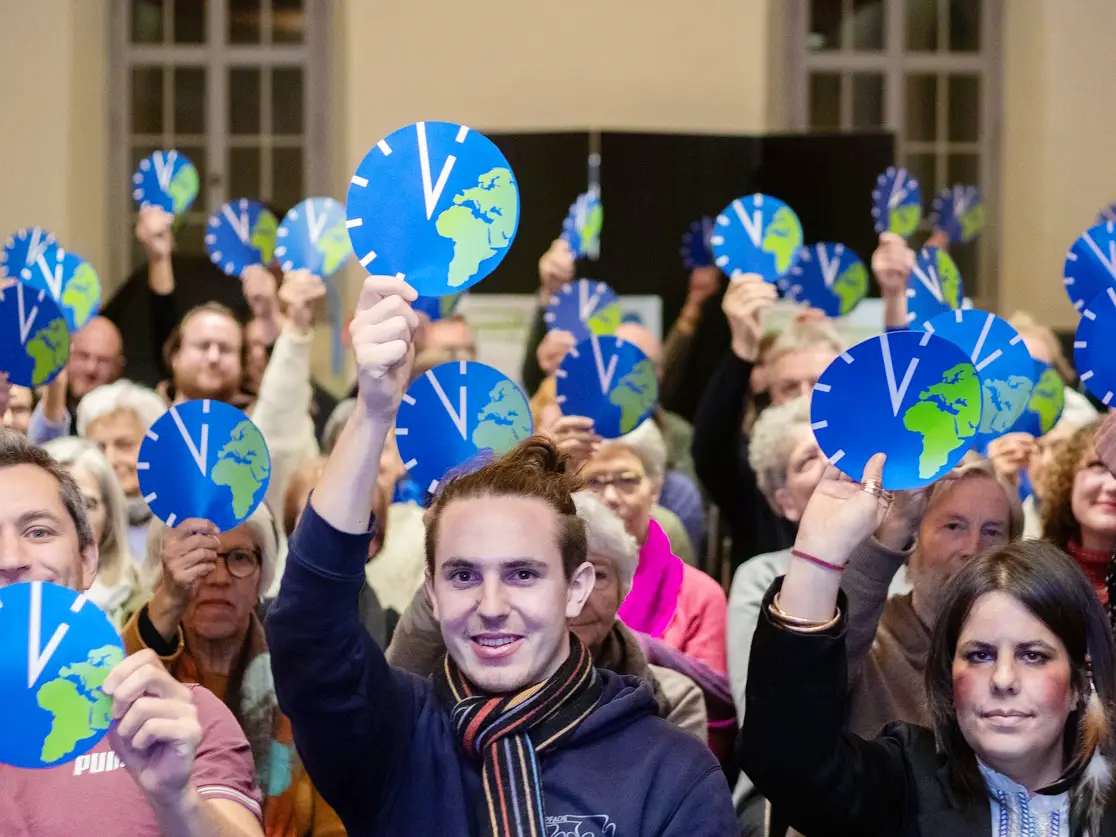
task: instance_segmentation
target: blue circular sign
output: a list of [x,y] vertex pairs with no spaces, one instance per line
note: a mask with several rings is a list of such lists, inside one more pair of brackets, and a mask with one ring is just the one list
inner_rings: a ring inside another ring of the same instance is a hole
[[632,431],[653,414],[658,398],[658,382],[653,365],[638,347],[617,337],[592,335],[569,351],[556,372],[556,400],[564,414],[583,416],[594,419],[594,431],[604,438],[617,438]]
[[137,467],[141,494],[154,515],[171,527],[188,518],[198,518],[210,521],[222,531],[228,531],[243,523],[264,499],[271,478],[271,460],[265,440],[258,429],[243,412],[225,403],[207,399],[190,401],[172,407],[148,429],[139,451]]
[[476,361],[454,361],[436,366],[411,383],[401,403],[396,421],[396,438],[400,454],[410,477],[432,494],[448,471],[462,464],[484,450],[499,456],[533,434],[533,422],[527,398],[515,383],[496,369]]
[[963,281],[956,264],[946,251],[931,246],[920,251],[908,281],[907,295],[908,309],[908,323],[911,328],[922,328],[925,323],[942,313],[961,308],[964,300]]
[[870,456],[881,452],[887,455],[883,479],[884,487],[891,490],[913,489],[931,483],[949,471],[974,444],[980,422],[982,403],[980,380],[966,353],[950,342],[929,332],[897,331],[865,340],[838,357],[817,380],[811,402],[811,422],[818,443],[830,462],[858,481]]
[[605,335],[613,334],[621,321],[622,313],[618,297],[606,283],[587,279],[581,279],[564,285],[556,294],[551,296],[544,315],[548,330],[560,329],[570,332],[577,342],[587,339],[590,334]]
[[111,671],[125,658],[122,644],[108,617],[82,594],[48,582],[34,581],[0,588],[0,634],[5,640],[0,646],[0,693],[4,694],[5,730],[0,739],[0,763],[23,768],[49,768],[72,761],[94,748],[112,726],[112,699],[103,693],[103,683]]
[[348,230],[355,255],[367,272],[402,277],[423,296],[440,296],[465,290],[490,274],[503,260],[518,230],[520,206],[516,179],[506,158],[487,137],[462,125],[442,122],[419,122],[391,133],[368,152],[352,178],[347,200]]
[[1012,428],[1012,432],[1028,433],[1037,439],[1052,430],[1062,415],[1065,405],[1065,385],[1055,368],[1039,361],[1035,361],[1036,368],[1035,375],[1036,382],[1026,409]]
[[40,256],[44,256],[48,264],[55,261],[52,251],[58,247],[54,235],[39,227],[20,229],[17,233],[10,237],[0,252],[0,276],[19,277],[23,268],[33,266]]
[[1090,228],[1076,240],[1067,254],[1064,266],[1064,287],[1075,308],[1080,312],[1084,306],[1110,287],[1116,287],[1116,221],[1106,221]]
[[574,258],[588,258],[592,260],[599,258],[600,250],[600,238],[603,225],[603,206],[596,192],[582,193],[570,207],[568,217],[564,220],[561,238],[567,242]]
[[244,199],[227,202],[209,218],[205,240],[206,248],[212,262],[229,276],[240,277],[245,268],[257,264],[267,267],[272,263],[276,248],[278,223],[273,213],[259,202]]
[[70,253],[59,247],[52,247],[38,257],[33,264],[24,267],[20,272],[19,279],[37,290],[45,290],[60,306],[70,332],[79,330],[100,311],[102,292],[98,276],[92,265],[76,254]]
[[155,206],[175,215],[179,215],[188,210],[196,198],[199,190],[199,175],[195,166],[186,156],[175,150],[164,151],[158,150],[142,160],[132,178],[133,186],[132,194],[137,207],[141,209],[150,206]]
[[786,299],[807,304],[823,311],[831,318],[849,314],[866,295],[868,290],[868,273],[864,264],[853,250],[840,243],[823,242],[803,248],[789,275],[780,281],[780,287]]
[[757,193],[734,200],[718,215],[714,232],[711,239],[716,265],[731,277],[746,274],[757,274],[772,283],[789,272],[803,244],[803,233],[800,221],[792,209],[782,201],[767,195]]
[[981,421],[975,445],[982,449],[989,442],[1010,431],[1027,407],[1034,387],[1035,364],[1021,336],[1008,322],[991,313],[974,309],[945,312],[926,323],[926,330],[950,341],[968,355],[978,374],[983,394]]
[[921,192],[918,182],[906,168],[889,167],[884,173],[878,176],[876,186],[872,193],[873,203],[872,212],[876,233],[892,232],[906,238],[917,230],[922,218]]
[[707,215],[702,218],[692,222],[688,231],[683,234],[681,252],[684,267],[689,270],[701,267],[714,266],[714,256],[711,240],[714,228],[714,220]]
[[1074,363],[1082,382],[1106,407],[1110,406],[1116,387],[1116,354],[1113,350],[1112,336],[1116,333],[1116,288],[1109,287],[1106,291],[1095,298],[1082,310],[1082,316],[1074,339]]
[[931,218],[933,227],[947,234],[950,241],[956,243],[968,242],[976,238],[983,229],[985,221],[985,210],[979,190],[976,186],[955,185],[941,190],[933,201]]
[[352,251],[346,228],[345,208],[341,203],[331,198],[308,198],[289,210],[277,231],[277,245],[274,253],[284,272],[305,268],[318,277],[329,277],[342,267]]
[[8,374],[11,383],[28,388],[35,388],[49,383],[64,369],[69,358],[70,344],[70,331],[60,308],[45,290],[38,290],[16,279],[0,277],[0,369]]
[[453,315],[465,293],[461,292],[440,297],[430,297],[420,296],[411,304],[411,308],[426,314],[429,319],[434,322]]

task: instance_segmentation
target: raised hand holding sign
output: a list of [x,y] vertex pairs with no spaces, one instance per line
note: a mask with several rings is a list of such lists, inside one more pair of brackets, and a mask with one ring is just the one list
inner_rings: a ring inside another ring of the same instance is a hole
[[892,233],[906,239],[917,230],[922,217],[921,191],[917,180],[904,168],[890,167],[877,178],[877,184],[872,193],[873,203],[872,214],[875,221],[875,232],[880,233]]
[[133,197],[138,209],[154,206],[174,215],[179,215],[188,210],[193,203],[199,191],[199,175],[197,169],[187,157],[175,150],[164,151],[158,150],[140,161],[137,171],[133,175]]
[[982,402],[980,381],[974,366],[961,348],[929,332],[899,331],[864,340],[835,359],[818,380],[811,401],[811,421],[817,442],[831,463],[850,476],[861,474],[870,457],[879,452],[887,453],[883,487],[895,490],[915,488],[928,484],[949,471],[973,445],[980,425]]
[[711,241],[716,259],[716,265],[732,278],[740,274],[756,274],[771,283],[786,275],[793,265],[803,243],[803,234],[800,221],[792,209],[780,200],[758,193],[734,200],[718,215]]
[[403,397],[396,421],[396,437],[400,455],[410,476],[431,494],[448,471],[486,450],[500,456],[533,433],[533,422],[527,398],[515,383],[494,368],[474,361],[454,361],[437,366],[412,383]]
[[1110,287],[1116,287],[1116,221],[1106,221],[1087,230],[1076,240],[1067,254],[1064,266],[1064,285],[1068,296],[1076,309],[1080,311],[1095,298]]
[[77,332],[99,311],[101,302],[101,286],[96,272],[90,264],[79,256],[56,246],[40,254],[33,263],[20,270],[19,279],[37,290],[45,290],[60,306],[70,332]]
[[587,338],[589,334],[606,335],[614,333],[619,325],[622,313],[618,297],[606,283],[586,279],[582,279],[565,285],[549,299],[544,318],[549,330],[559,329],[572,333],[578,342]]
[[206,399],[187,402],[173,406],[148,429],[140,448],[137,466],[140,490],[152,513],[170,527],[188,518],[208,519],[222,531],[231,530],[246,520],[263,500],[271,478],[270,455],[262,434],[243,412],[225,403]]
[[775,286],[754,275],[746,275],[730,281],[722,302],[722,309],[728,321],[731,332],[731,350],[742,360],[754,362],[758,359],[759,343],[762,336],[762,319],[764,312],[772,307],[778,299]]
[[347,198],[347,226],[355,255],[366,270],[402,278],[423,296],[440,296],[461,291],[484,279],[502,261],[519,227],[519,191],[509,163],[489,139],[465,126],[442,122],[420,122],[392,132],[368,152],[352,179]]
[[1025,433],[1037,439],[1050,432],[1060,419],[1065,407],[1065,386],[1056,369],[1036,360],[1035,385],[1032,390],[1030,399],[1025,410],[1012,428],[1012,432]]
[[404,281],[395,277],[371,276],[365,280],[356,312],[349,329],[358,371],[359,395],[370,415],[390,422],[394,419],[407,386],[414,359],[414,336],[420,324],[419,316],[410,305],[418,298],[415,290]]
[[946,251],[926,246],[918,255],[908,282],[907,294],[908,322],[911,328],[922,328],[927,321],[942,313],[960,308],[964,296],[962,279],[956,264]]
[[322,277],[329,277],[342,267],[352,251],[345,223],[346,219],[344,206],[332,198],[308,198],[291,209],[278,227],[275,255],[284,272],[303,269]]
[[595,431],[603,438],[616,438],[630,432],[653,414],[658,398],[658,384],[653,365],[640,349],[617,336],[591,336],[570,350],[556,372],[556,401],[565,415],[583,416],[593,420]]
[[983,229],[985,220],[985,210],[979,190],[976,186],[955,185],[941,190],[933,201],[931,218],[934,229],[945,234],[950,242],[957,243],[969,242],[977,237]]
[[599,195],[594,190],[580,195],[570,207],[568,215],[563,224],[562,240],[566,241],[574,258],[588,258],[592,260],[599,258],[600,250],[600,238],[603,225],[603,207]]
[[822,242],[802,249],[796,264],[792,268],[787,277],[778,281],[785,298],[792,301],[804,303],[821,310],[829,317],[838,317],[850,313],[868,292],[868,277],[866,268],[855,252],[839,243]]
[[207,250],[213,263],[229,276],[240,277],[244,270],[251,265],[270,266],[275,253],[278,222],[274,215],[261,203],[244,199],[227,202],[209,219],[205,241]]
[[78,592],[46,582],[34,581],[0,588],[0,634],[5,638],[0,650],[0,689],[5,701],[5,733],[0,738],[0,763],[26,768],[51,767],[74,760],[93,748],[107,734],[112,720],[111,701],[102,688],[109,674],[124,657],[121,641],[107,616]]
[[707,215],[690,224],[690,229],[683,235],[681,253],[684,267],[688,270],[704,267],[710,267],[714,265],[714,255],[711,241],[714,229],[714,220]]
[[34,265],[40,257],[44,257],[48,264],[56,261],[52,251],[58,248],[54,235],[39,227],[21,229],[9,238],[0,253],[0,277],[5,276],[19,278],[23,269]]

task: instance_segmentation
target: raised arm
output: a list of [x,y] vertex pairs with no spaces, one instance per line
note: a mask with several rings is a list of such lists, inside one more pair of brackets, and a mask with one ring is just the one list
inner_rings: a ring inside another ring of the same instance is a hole
[[135,234],[143,247],[148,261],[148,284],[150,291],[151,335],[152,349],[156,364],[163,375],[167,376],[171,373],[163,361],[163,347],[179,320],[179,312],[174,293],[175,285],[172,258],[174,243],[172,227],[174,216],[158,207],[147,207],[141,209],[137,221]]
[[418,318],[409,303],[417,297],[413,289],[395,277],[371,277],[366,280],[351,328],[359,385],[358,401],[292,538],[280,593],[269,611],[266,625],[276,689],[281,707],[291,720],[298,749],[319,791],[346,822],[373,818],[401,773],[400,767],[411,750],[419,683],[410,675],[392,669],[361,623],[358,603],[370,539],[369,521],[381,452],[410,376]]
[[871,259],[871,266],[881,290],[881,295],[884,306],[884,326],[886,331],[903,330],[908,328],[907,286],[909,277],[914,267],[915,255],[902,237],[894,233],[886,232],[880,235],[879,244]]
[[550,297],[575,277],[575,262],[568,245],[564,240],[559,239],[554,241],[538,262],[539,284],[536,309],[526,344],[521,378],[525,391],[533,395],[549,372],[539,364],[538,350],[548,330],[544,318],[544,311],[549,302]]
[[888,735],[869,743],[845,731],[848,703],[844,640],[847,601],[838,598],[841,572],[857,545],[880,525],[886,505],[875,492],[884,462],[879,455],[869,462],[863,485],[837,476],[832,467],[817,488],[804,513],[789,570],[781,583],[777,580],[764,600],[752,648],[745,713],[737,752],[740,766],[774,807],[785,812],[797,830],[813,835],[901,833],[910,798],[905,761],[900,744]]
[[700,324],[703,309],[706,301],[717,294],[720,288],[720,271],[714,266],[694,268],[690,273],[688,293],[684,305],[669,332],[663,346],[663,361],[660,386],[660,402],[669,403],[679,387],[685,374],[694,336]]

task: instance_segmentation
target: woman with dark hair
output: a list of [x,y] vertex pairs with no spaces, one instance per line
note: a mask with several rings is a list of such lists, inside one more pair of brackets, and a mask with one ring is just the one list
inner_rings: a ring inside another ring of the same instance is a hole
[[1094,440],[1101,423],[1099,419],[1080,428],[1072,434],[1055,456],[1045,475],[1044,497],[1041,508],[1044,538],[1070,555],[1088,576],[1102,602],[1112,614],[1116,581],[1112,571],[1113,557],[1116,552],[1116,478],[1100,458]]
[[847,603],[840,587],[842,570],[855,548],[879,526],[890,500],[881,489],[882,455],[870,460],[861,484],[839,476],[832,467],[814,493],[801,521],[791,566],[769,592],[753,645],[746,714],[737,747],[740,764],[767,798],[788,814],[792,826],[811,837],[859,834],[894,837],[1060,834],[1105,837],[1116,834],[1116,808],[1109,808],[1116,686],[1112,631],[1087,578],[1060,550],[1041,542],[1025,542],[992,549],[966,563],[946,585],[927,663],[926,686],[932,729],[905,723],[890,724],[871,742],[843,729],[847,710],[845,632]]

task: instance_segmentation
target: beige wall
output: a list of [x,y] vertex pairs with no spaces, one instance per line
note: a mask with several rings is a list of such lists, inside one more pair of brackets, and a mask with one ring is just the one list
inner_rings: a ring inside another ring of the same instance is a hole
[[23,226],[40,225],[52,231],[67,248],[89,259],[105,279],[108,268],[107,185],[107,133],[108,129],[106,7],[97,0],[0,0],[0,110],[5,116],[5,126],[0,135],[0,238]]
[[1111,36],[1116,30],[1116,4],[1109,0],[1028,0],[1006,3],[1005,34],[1002,229],[999,297],[1004,308],[1023,307],[1056,327],[1076,329],[1077,317],[1063,290],[1061,279],[1066,252],[1078,235],[1094,222],[1099,208],[1116,199],[1116,98],[1110,81],[1116,77],[1116,53],[1111,46]]

